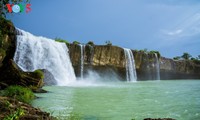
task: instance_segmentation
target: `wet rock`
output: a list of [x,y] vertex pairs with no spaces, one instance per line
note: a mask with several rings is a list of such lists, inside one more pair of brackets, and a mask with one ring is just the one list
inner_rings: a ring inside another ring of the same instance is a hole
[[44,78],[43,82],[44,80],[44,85],[56,85],[57,83],[52,73],[51,73],[47,70],[42,70],[44,73]]

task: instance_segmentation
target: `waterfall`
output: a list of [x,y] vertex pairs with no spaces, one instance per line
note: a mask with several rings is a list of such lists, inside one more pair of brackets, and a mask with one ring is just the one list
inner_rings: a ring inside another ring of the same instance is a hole
[[80,58],[81,62],[80,69],[81,75],[81,79],[83,79],[83,75],[84,67],[84,53],[85,45],[79,44],[81,49],[81,60]]
[[17,45],[14,60],[20,68],[24,71],[34,71],[37,69],[45,69],[49,71],[54,77],[57,83],[57,85],[61,85],[63,86],[75,81],[76,79],[74,71],[69,57],[68,50],[67,46],[63,43],[55,42],[54,40],[43,37],[38,37],[31,34],[22,30],[18,29],[18,31],[22,33],[21,34],[17,36]]
[[136,81],[137,79],[137,77],[135,65],[134,57],[131,50],[126,48],[124,48],[124,51],[126,63],[126,75],[127,81]]
[[157,53],[155,53],[156,61],[156,80],[160,80],[160,66],[158,58]]

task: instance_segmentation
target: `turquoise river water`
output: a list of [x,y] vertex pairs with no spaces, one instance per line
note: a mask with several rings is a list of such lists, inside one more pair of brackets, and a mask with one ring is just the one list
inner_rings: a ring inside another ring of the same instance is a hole
[[36,95],[41,98],[39,98],[33,101],[32,105],[46,111],[51,112],[55,116],[60,116],[60,118],[68,116],[72,114],[79,116],[82,120],[130,120],[132,119],[137,120],[141,120],[145,118],[166,118],[170,117],[179,120],[200,120],[200,80],[172,80],[170,81],[149,81],[129,83],[123,82],[102,83],[90,84],[85,84],[84,82],[73,85],[67,86],[45,86],[44,89],[50,92]]

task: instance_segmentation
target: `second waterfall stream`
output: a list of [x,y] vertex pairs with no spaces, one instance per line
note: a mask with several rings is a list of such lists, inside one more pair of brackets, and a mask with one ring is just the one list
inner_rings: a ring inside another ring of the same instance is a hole
[[135,65],[134,57],[132,51],[130,49],[124,48],[124,51],[126,63],[126,77],[127,81],[128,81],[132,82],[137,81],[137,77]]

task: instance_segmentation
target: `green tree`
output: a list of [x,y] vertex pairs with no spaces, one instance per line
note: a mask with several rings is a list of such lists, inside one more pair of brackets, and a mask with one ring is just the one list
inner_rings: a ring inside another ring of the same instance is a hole
[[86,44],[93,46],[94,46],[94,42],[92,41],[90,41]]
[[188,59],[192,57],[189,53],[186,52],[184,53],[183,54],[181,57],[186,60],[190,60]]
[[13,4],[18,4],[23,2],[26,3],[30,2],[30,0],[0,0],[0,17],[6,17],[6,14],[8,11],[6,4],[10,3],[11,2]]
[[113,46],[112,45],[111,41],[107,40],[109,41],[105,41],[105,44],[109,46]]

